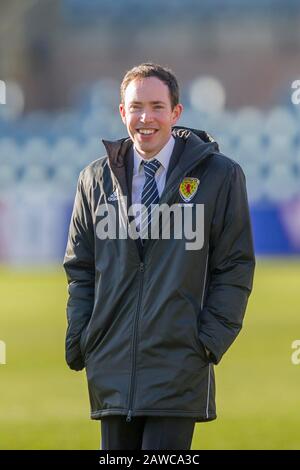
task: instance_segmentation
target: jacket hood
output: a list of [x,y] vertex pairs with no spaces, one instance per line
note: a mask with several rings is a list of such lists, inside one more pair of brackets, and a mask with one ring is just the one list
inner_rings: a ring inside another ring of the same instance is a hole
[[202,142],[203,143],[214,143],[214,145],[215,151],[219,151],[219,146],[212,136],[205,131],[192,128],[190,128],[182,126],[175,126],[173,127],[172,128],[172,135],[175,137],[180,137],[185,139],[186,140],[189,138],[193,139],[192,134],[195,134]]

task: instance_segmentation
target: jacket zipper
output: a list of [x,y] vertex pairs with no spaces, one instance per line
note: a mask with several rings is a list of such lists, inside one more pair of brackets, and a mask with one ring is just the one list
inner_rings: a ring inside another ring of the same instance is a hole
[[[138,296],[138,300],[136,313],[134,323],[133,348],[133,363],[132,372],[130,380],[129,395],[129,404],[128,411],[126,419],[126,422],[130,422],[132,418],[132,411],[134,391],[136,367],[136,336],[137,328],[138,316],[140,309],[142,294],[143,284],[144,262],[140,261],[139,270],[141,274],[140,280],[140,284]],[[181,175],[180,179],[184,178],[193,168],[197,166],[199,162],[197,162],[185,171],[183,175]],[[178,184],[178,181],[176,181],[169,190],[168,193],[173,196],[173,192]],[[119,187],[120,192],[122,192],[120,185],[117,178],[115,178],[116,182]],[[138,250],[136,250],[139,257],[140,258]],[[151,252],[152,247],[151,245],[150,250]]]
[[140,262],[139,268],[140,274],[140,282],[138,296],[138,300],[135,318],[134,320],[133,341],[133,364],[129,392],[130,390],[129,397],[129,406],[126,421],[130,423],[131,419],[134,393],[135,380],[136,366],[136,350],[137,326],[141,304],[143,285],[144,262]]

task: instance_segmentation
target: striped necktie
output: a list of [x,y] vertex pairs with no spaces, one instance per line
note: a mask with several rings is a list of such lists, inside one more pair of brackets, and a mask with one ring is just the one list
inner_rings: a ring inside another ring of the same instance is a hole
[[155,159],[148,162],[144,161],[145,182],[143,187],[141,199],[141,204],[145,206],[145,210],[141,214],[140,237],[144,245],[145,239],[149,238],[151,231],[151,220],[152,214],[159,201],[159,195],[155,177],[156,172],[161,165],[158,160]]

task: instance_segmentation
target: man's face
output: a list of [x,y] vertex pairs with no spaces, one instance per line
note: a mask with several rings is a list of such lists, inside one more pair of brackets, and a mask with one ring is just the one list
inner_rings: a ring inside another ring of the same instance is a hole
[[166,84],[156,77],[150,77],[131,81],[128,85],[125,92],[124,101],[119,107],[122,119],[127,128],[128,133],[134,143],[137,150],[145,159],[150,159],[160,151],[170,138],[172,127],[176,123],[180,116],[183,108],[181,104],[177,104],[172,111],[169,89]]

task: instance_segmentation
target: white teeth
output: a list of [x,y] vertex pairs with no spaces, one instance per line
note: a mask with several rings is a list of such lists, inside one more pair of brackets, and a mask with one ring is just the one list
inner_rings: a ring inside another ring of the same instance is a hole
[[139,132],[142,134],[147,134],[145,135],[153,134],[155,131],[155,129],[139,129]]

